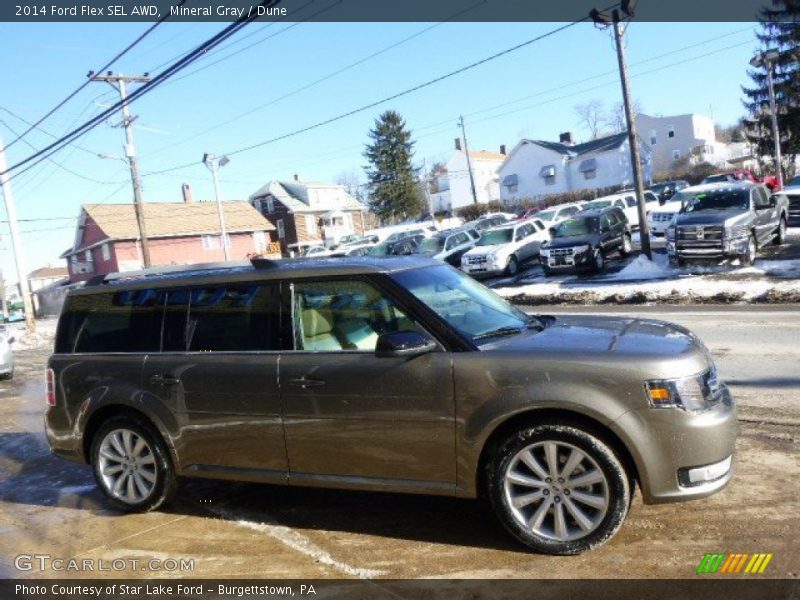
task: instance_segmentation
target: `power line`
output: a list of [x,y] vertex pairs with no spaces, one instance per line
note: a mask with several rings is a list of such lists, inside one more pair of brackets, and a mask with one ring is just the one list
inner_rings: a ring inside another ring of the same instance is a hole
[[[65,98],[28,128],[20,135],[5,146],[6,150],[12,146],[68,102],[86,87],[90,82],[87,80],[79,86]],[[132,49],[145,38],[170,16],[169,12],[146,30],[124,49],[116,55],[103,66],[98,69],[98,71],[104,71]],[[179,6],[182,6],[186,0],[181,0]],[[6,171],[13,170],[13,166]]]
[[[198,59],[205,52],[221,43],[250,22],[258,18],[256,10],[254,15],[242,17],[213,36],[161,73],[154,77],[147,83],[136,90],[128,96],[125,103],[131,103]],[[36,162],[9,178],[17,176],[31,168],[43,160],[48,156],[95,127],[107,117],[116,112],[124,103],[122,99],[103,112],[41,150],[6,169],[3,174],[6,174],[38,159]],[[279,0],[265,0],[257,6],[272,5]]]

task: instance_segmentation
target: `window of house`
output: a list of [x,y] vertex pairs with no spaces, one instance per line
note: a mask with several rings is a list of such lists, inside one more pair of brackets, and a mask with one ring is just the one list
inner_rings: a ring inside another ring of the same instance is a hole
[[266,236],[264,231],[254,231],[252,235],[253,237],[253,243],[255,252],[259,253],[265,251],[267,247]]
[[673,149],[672,156],[674,160],[676,160],[680,159],[681,155],[681,154],[680,150],[676,150],[678,149],[674,150]]
[[91,250],[86,250],[84,254],[86,263],[87,262],[93,262],[93,255]]
[[541,168],[539,174],[544,180],[546,185],[553,185],[555,182],[555,178],[556,172],[555,165],[548,165]]
[[508,185],[507,188],[509,193],[516,193],[518,190],[518,184],[511,184],[513,185]]
[[349,232],[354,232],[353,218],[353,214],[348,212],[344,214],[344,222],[345,230]]
[[267,212],[271,214],[275,211],[274,203],[274,199],[270,196],[267,200],[266,204],[267,208]]
[[212,250],[221,249],[220,236],[212,235],[203,235],[201,240],[202,244],[202,248],[205,250]]
[[293,313],[295,345],[296,350],[333,352],[350,351],[374,352],[379,335],[391,332],[417,330],[417,326],[389,297],[366,282],[358,281],[337,280],[333,281],[305,282],[293,284]]
[[305,215],[305,219],[306,233],[310,236],[317,236],[317,224],[315,215]]
[[73,254],[71,257],[71,262],[74,266],[78,261],[78,258],[76,254]]
[[105,243],[101,245],[102,259],[104,261],[109,261],[110,259],[110,249],[108,244]]
[[668,133],[667,131],[668,138],[674,138],[675,136],[675,131],[674,126],[670,125],[668,128]]
[[279,239],[284,239],[285,237],[285,233],[284,220],[282,219],[278,219],[276,223],[276,226]]
[[596,177],[596,170],[589,170],[583,172],[584,178],[586,180],[595,179]]
[[656,132],[655,130],[651,130],[650,135],[650,144],[652,145],[656,145],[657,143],[657,137]]

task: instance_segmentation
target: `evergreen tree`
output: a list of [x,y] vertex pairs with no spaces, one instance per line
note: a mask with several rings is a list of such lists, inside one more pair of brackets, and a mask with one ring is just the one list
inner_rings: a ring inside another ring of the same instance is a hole
[[[784,170],[789,177],[792,173],[795,156],[800,153],[800,51],[800,0],[772,0],[772,7],[763,9],[759,18],[760,30],[757,36],[761,46],[756,54],[774,50],[778,51],[778,57],[773,64],[773,77]],[[774,156],[774,139],[772,131],[766,65],[748,70],[753,86],[741,88],[746,96],[744,105],[750,114],[742,122],[747,140],[754,144],[759,155]]]
[[414,143],[402,117],[396,111],[385,111],[375,122],[374,128],[368,133],[372,143],[367,145],[364,155],[370,164],[365,169],[369,180],[370,198],[370,207],[382,222],[402,220],[420,214],[424,206],[412,161]]

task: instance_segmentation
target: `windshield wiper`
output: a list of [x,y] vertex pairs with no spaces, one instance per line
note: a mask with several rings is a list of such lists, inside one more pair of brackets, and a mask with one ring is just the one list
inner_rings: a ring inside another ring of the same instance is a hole
[[530,329],[536,329],[539,331],[545,330],[546,326],[545,321],[541,318],[535,315],[527,315],[526,325]]
[[504,336],[515,335],[521,332],[523,328],[507,326],[504,326],[479,334],[473,336],[473,340],[479,340],[488,338],[493,337],[497,337]]

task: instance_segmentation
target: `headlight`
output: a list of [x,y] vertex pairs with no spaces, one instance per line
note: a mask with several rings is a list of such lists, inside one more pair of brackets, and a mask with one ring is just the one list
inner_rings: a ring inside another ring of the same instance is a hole
[[667,230],[667,239],[671,241],[674,241],[676,236],[676,228],[674,227],[669,227]]
[[695,412],[702,411],[710,407],[719,397],[720,388],[717,380],[716,369],[713,367],[706,372],[696,375],[682,378],[662,380],[650,380],[645,382],[645,389],[651,408],[679,408],[689,412]]
[[749,233],[746,225],[738,225],[728,228],[724,228],[724,237],[727,239],[733,239],[746,237]]
[[540,255],[544,257],[549,257],[550,253],[548,249],[544,248],[540,248]]
[[586,252],[590,250],[591,246],[587,244],[583,244],[585,245],[576,246],[572,249],[574,254],[578,254]]

